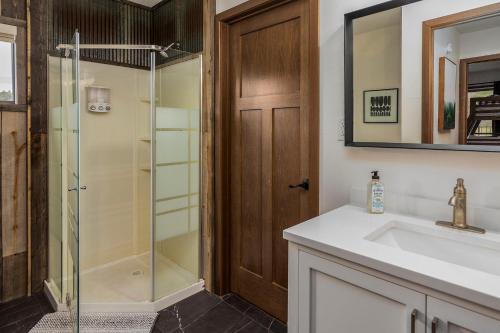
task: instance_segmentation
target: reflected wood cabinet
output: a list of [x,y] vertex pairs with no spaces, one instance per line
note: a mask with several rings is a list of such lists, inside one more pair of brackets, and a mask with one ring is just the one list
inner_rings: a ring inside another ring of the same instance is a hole
[[425,291],[410,287],[382,277],[362,269],[357,269],[351,265],[345,265],[334,257],[290,243],[289,248],[289,296],[288,333],[326,333],[339,332],[362,333],[366,332],[375,333],[397,332],[410,333],[500,333],[500,320],[463,308],[428,295]]

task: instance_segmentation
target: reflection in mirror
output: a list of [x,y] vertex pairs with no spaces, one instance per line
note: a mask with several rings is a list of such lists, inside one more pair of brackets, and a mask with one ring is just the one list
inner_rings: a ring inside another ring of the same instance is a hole
[[433,0],[403,1],[388,2],[351,13],[346,15],[346,127],[346,145],[468,150],[500,151],[500,38],[500,3],[486,0],[463,1],[443,0],[437,3]]
[[356,19],[353,23],[353,65],[353,84],[354,94],[353,99],[355,112],[353,117],[354,125],[354,140],[360,142],[401,142],[401,123],[399,117],[399,92],[401,88],[401,8],[396,8]]
[[466,135],[464,139],[466,144],[500,145],[500,54],[489,56],[487,61],[482,57],[476,58],[477,62],[469,62],[466,66],[467,75],[466,96],[467,128]]
[[[500,144],[499,128],[498,124],[500,120],[500,41],[498,37],[500,33],[500,16],[494,15],[434,30],[434,37],[434,88],[439,91],[435,95],[438,100],[434,112],[433,144],[439,144],[496,145]],[[460,73],[457,69],[458,64],[462,69]]]

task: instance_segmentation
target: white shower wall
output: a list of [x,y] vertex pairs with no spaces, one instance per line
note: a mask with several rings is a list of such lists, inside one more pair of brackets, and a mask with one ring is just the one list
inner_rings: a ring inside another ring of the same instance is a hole
[[[138,137],[147,133],[140,125],[147,126],[148,121],[144,120],[149,112],[149,105],[146,101],[149,97],[149,71],[81,61],[81,122],[80,126],[81,144],[81,167],[80,174],[81,184],[87,186],[87,190],[81,192],[80,217],[84,223],[80,223],[80,243],[80,270],[102,265],[126,257],[149,251],[150,224],[148,211],[144,215],[139,213],[139,198],[149,196],[149,186],[141,186],[139,177],[144,176],[149,180],[149,174],[140,175],[139,157],[140,143]],[[111,92],[111,102],[112,110],[108,113],[96,113],[87,111],[86,90],[87,86],[99,86],[109,88]]]

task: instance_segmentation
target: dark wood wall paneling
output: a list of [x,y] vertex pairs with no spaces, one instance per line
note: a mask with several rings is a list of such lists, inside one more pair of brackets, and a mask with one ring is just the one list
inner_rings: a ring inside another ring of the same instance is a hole
[[[153,43],[157,45],[167,46],[174,42],[178,42],[181,50],[193,53],[200,53],[203,49],[203,0],[168,0],[160,3],[153,8]],[[159,64],[174,60],[179,57],[174,57],[167,59],[162,57],[158,57]]]
[[31,84],[32,88],[31,97],[31,124],[30,133],[31,171],[31,203],[31,229],[31,293],[43,291],[43,281],[48,277],[48,162],[47,139],[47,51],[48,40],[47,31],[48,0],[31,1],[30,11],[31,25]]
[[[152,9],[124,1],[114,0],[48,0],[49,12],[49,31],[48,35],[49,41],[49,52],[56,53],[57,44],[70,44],[76,28],[80,33],[80,44],[152,44],[151,32],[152,18]],[[150,63],[148,51],[132,50],[81,50],[81,60],[85,60],[144,68],[149,67]]]
[[26,5],[25,0],[0,0],[1,6],[1,16],[18,19],[23,20],[27,19],[26,18]]
[[[203,48],[203,0],[164,0],[151,9],[125,1],[115,0],[48,0],[49,37],[49,51],[53,54],[57,54],[56,45],[63,43],[70,44],[76,28],[80,31],[81,44],[153,44],[166,46],[174,42],[180,42],[180,49],[193,53],[201,52]],[[148,51],[92,50],[82,50],[81,55],[82,59],[86,60],[144,68],[150,66]],[[164,58],[159,57],[158,62],[163,63],[174,60],[179,57]]]
[[0,110],[0,247],[0,302],[5,302],[26,295],[27,291],[28,267],[27,263],[28,255],[27,230],[27,167],[26,163],[27,155],[27,119],[26,106],[27,102],[26,85],[26,6],[24,1],[14,0],[1,0],[0,23],[17,26],[16,47],[17,78],[16,87],[17,103],[0,103]]

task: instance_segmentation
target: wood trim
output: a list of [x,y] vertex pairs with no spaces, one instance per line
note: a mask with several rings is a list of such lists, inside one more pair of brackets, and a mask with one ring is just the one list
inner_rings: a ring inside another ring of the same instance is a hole
[[497,61],[500,60],[500,53],[497,54],[468,58],[460,60],[459,69],[460,72],[459,83],[459,144],[467,144],[467,131],[468,97],[468,66],[473,63],[493,61]]
[[[215,19],[215,134],[214,142],[215,152],[215,225],[214,229],[215,241],[215,278],[214,292],[218,294],[224,294],[230,291],[230,231],[228,227],[230,202],[229,191],[229,116],[230,98],[228,92],[228,79],[229,65],[228,58],[229,46],[229,25],[248,17],[287,3],[294,0],[250,0],[217,15]],[[311,130],[316,134],[311,136],[310,147],[311,158],[309,162],[311,186],[311,207],[315,207],[311,215],[319,215],[319,77],[319,13],[318,0],[309,0],[308,12],[309,16],[309,70],[310,74],[309,85],[306,89],[309,93]]]
[[433,144],[434,108],[434,30],[454,25],[461,22],[475,19],[500,12],[500,3],[493,4],[461,12],[429,20],[422,23],[423,38],[422,53],[422,144]]
[[226,22],[220,20],[220,16],[216,16],[215,33],[215,123],[214,131],[215,133],[214,143],[215,167],[215,218],[214,222],[215,248],[215,256],[214,261],[215,267],[214,292],[221,295],[229,292],[230,271],[229,266],[230,261],[229,250],[229,234],[227,228],[224,228],[224,221],[228,221],[228,210],[224,208],[230,205],[228,193],[229,187],[229,174],[227,170],[229,155],[229,140],[227,131],[229,118],[221,110],[227,110],[230,104],[228,94],[221,93],[228,90],[228,62],[225,60],[228,56],[229,26]]
[[215,0],[204,0],[203,5],[203,52],[202,61],[203,71],[202,94],[202,163],[201,188],[202,192],[201,196],[202,204],[201,220],[202,248],[202,275],[205,281],[205,286],[207,290],[212,292],[214,289],[214,251],[213,243],[214,237],[214,213],[215,209],[214,200],[214,99],[214,32]]
[[250,0],[242,3],[223,12],[216,15],[215,19],[216,23],[221,22],[228,23],[234,23],[238,21],[247,18],[245,17],[256,15],[263,11],[266,11],[276,6],[282,5],[293,0]]
[[26,104],[22,104],[6,103],[0,103],[0,112],[26,112],[28,107]]
[[26,21],[24,20],[8,17],[4,16],[0,16],[0,24],[13,25],[13,26],[22,27],[26,27]]
[[441,57],[439,60],[439,85],[438,90],[439,88],[438,101],[438,129],[439,129],[443,126],[444,120],[444,113],[441,111],[444,110],[444,102],[445,86],[444,88],[445,80],[445,67],[446,57]]
[[434,96],[434,34],[432,26],[428,25],[427,22],[423,22],[422,31],[423,29],[422,63],[422,131],[421,135],[423,144],[433,144],[433,116],[434,110],[433,109]]

